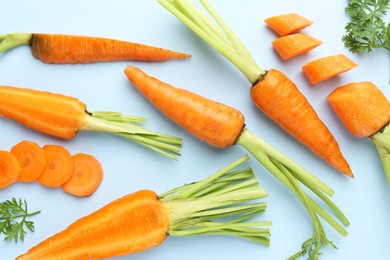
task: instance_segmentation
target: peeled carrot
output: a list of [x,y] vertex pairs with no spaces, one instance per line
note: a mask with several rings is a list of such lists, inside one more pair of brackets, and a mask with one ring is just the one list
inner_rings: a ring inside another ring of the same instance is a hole
[[138,123],[146,120],[143,118],[126,116],[119,113],[111,112],[88,112],[85,104],[73,97],[43,91],[7,86],[0,86],[0,115],[24,125],[32,129],[61,138],[70,139],[76,136],[79,131],[93,131],[108,132],[125,137],[168,157],[175,159],[180,150],[182,139],[171,136],[150,131],[132,123]]
[[4,151],[0,150],[0,188],[5,188],[17,181],[21,173],[21,167],[17,159],[14,155],[7,151]]
[[331,195],[333,191],[303,168],[263,140],[249,132],[244,123],[244,117],[241,112],[222,103],[216,102],[188,91],[177,88],[148,75],[139,69],[128,65],[124,72],[133,85],[153,104],[170,119],[198,138],[215,147],[226,148],[236,144],[243,146],[268,170],[280,181],[292,191],[305,206],[313,220],[315,228],[315,233],[312,238],[306,241],[302,250],[307,250],[307,247],[314,247],[318,249],[330,242],[325,236],[320,222],[317,215],[318,214],[343,235],[347,235],[345,229],[339,224],[303,190],[299,182],[306,186],[322,199],[337,215],[344,225],[348,225],[348,221],[339,209],[329,199],[325,194]]
[[356,82],[347,84],[336,89],[328,96],[328,100],[333,109],[350,133],[359,138],[368,137],[376,147],[380,156],[387,178],[389,186],[390,184],[390,141],[388,135],[389,131],[390,113],[390,103],[384,94],[371,82],[366,81],[362,82]]
[[73,35],[34,33],[14,33],[12,34],[0,35],[0,53],[20,45],[30,45],[33,56],[38,59],[46,63],[63,64],[91,63],[135,60],[142,61],[163,61],[171,59],[182,59],[189,58],[191,55],[137,43],[104,38]]
[[336,76],[349,70],[350,70],[358,65],[343,54],[338,54],[329,56],[328,56],[314,60],[304,65],[302,68],[306,76],[312,85],[314,85],[320,82]]
[[69,180],[61,186],[64,191],[70,194],[77,196],[88,196],[95,192],[102,180],[103,176],[103,170],[100,163],[96,158],[91,155],[86,154],[82,153],[79,153],[72,156],[74,168],[74,170]]
[[32,182],[38,179],[45,169],[47,164],[45,154],[43,150],[37,143],[25,140],[23,140],[17,144],[12,147],[10,151],[12,154],[16,156],[21,166],[22,171],[17,181],[26,182]]
[[296,13],[290,13],[286,14],[283,14],[270,17],[266,18],[264,21],[266,24],[280,36],[283,36],[291,34],[299,31],[309,26],[313,23],[312,21]]
[[[146,250],[160,245],[168,236],[179,236],[221,234],[235,235],[254,242],[269,245],[269,228],[264,227],[272,224],[267,221],[250,222],[246,220],[265,211],[267,204],[258,201],[268,194],[259,186],[258,182],[250,168],[244,169],[234,169],[249,158],[245,155],[204,180],[173,189],[158,196],[153,190],[141,190],[118,199],[110,203],[98,210],[74,222],[64,230],[45,240],[17,258],[19,260],[37,259],[41,260],[58,259],[105,259],[111,257],[126,255]],[[219,220],[224,217],[230,217],[229,220]]]
[[284,61],[288,60],[306,53],[322,44],[323,42],[307,34],[303,33],[296,33],[298,34],[293,34],[281,37],[273,41],[272,42],[273,47]]
[[59,145],[46,145],[42,147],[46,158],[47,165],[43,172],[38,179],[41,184],[48,187],[59,187],[63,184],[69,180],[72,175],[74,170],[74,166],[72,157],[68,150],[63,147]]

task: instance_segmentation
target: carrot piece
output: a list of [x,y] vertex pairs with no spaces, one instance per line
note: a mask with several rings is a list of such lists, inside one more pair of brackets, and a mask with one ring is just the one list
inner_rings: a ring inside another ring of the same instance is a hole
[[23,140],[17,144],[12,147],[10,151],[12,154],[16,156],[21,166],[21,173],[17,181],[26,182],[32,182],[36,180],[40,177],[44,170],[47,164],[45,155],[43,150],[37,143],[25,140]]
[[313,23],[312,21],[296,13],[290,13],[286,14],[283,14],[270,17],[266,18],[264,21],[270,28],[276,32],[279,36],[283,36],[297,32],[309,26]]
[[177,159],[175,155],[179,154],[182,141],[180,138],[154,132],[132,123],[138,123],[141,118],[125,116],[119,113],[99,111],[94,116],[94,112],[88,112],[85,104],[76,98],[59,94],[30,89],[7,86],[0,86],[0,116],[8,118],[35,130],[64,139],[70,139],[76,136],[79,131],[96,131],[112,133],[122,136],[151,149],[170,158]]
[[0,150],[0,188],[5,188],[17,181],[21,173],[21,167],[18,160],[17,159],[14,155],[7,151],[4,151]]
[[72,175],[74,170],[74,166],[72,157],[68,150],[63,147],[59,145],[46,145],[42,148],[46,158],[47,165],[40,177],[38,178],[38,182],[47,187],[59,187],[70,179]]
[[88,196],[95,192],[102,180],[103,176],[103,170],[101,165],[99,161],[94,157],[90,155],[82,153],[79,153],[72,156],[74,165],[74,170],[72,175],[68,181],[62,185],[62,189],[66,192],[73,195],[78,196]]
[[378,88],[371,82],[366,81],[364,82],[356,82],[347,84],[336,89],[328,96],[328,100],[333,109],[350,133],[359,138],[372,136],[376,133],[390,121],[390,104],[388,100]]
[[283,60],[285,61],[306,53],[323,43],[319,40],[307,34],[303,33],[296,33],[298,34],[293,34],[281,37],[273,41],[272,44],[274,48]]
[[341,54],[334,55],[328,56],[314,60],[304,65],[302,69],[312,85],[316,84],[327,79],[334,77],[353,68],[357,66],[355,62],[349,59],[345,54]]
[[63,64],[93,63],[100,62],[127,61],[129,60],[146,61],[163,61],[173,59],[185,59],[190,57],[190,55],[152,46],[137,43],[105,38],[73,35],[33,33],[34,34],[24,33],[13,33],[15,34],[0,35],[3,42],[3,48],[0,48],[0,53],[17,46],[25,44],[29,44],[34,57],[46,63]]

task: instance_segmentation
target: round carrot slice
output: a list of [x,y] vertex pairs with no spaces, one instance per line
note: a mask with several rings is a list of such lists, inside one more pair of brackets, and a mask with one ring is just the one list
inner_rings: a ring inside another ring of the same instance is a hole
[[0,188],[5,188],[7,187],[18,180],[18,178],[21,173],[21,167],[17,159],[14,155],[7,151],[0,151],[0,174],[1,172],[0,179]]

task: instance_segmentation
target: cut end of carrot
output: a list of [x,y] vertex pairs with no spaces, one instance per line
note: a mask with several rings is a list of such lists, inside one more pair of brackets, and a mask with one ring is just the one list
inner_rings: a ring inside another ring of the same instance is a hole
[[303,33],[296,33],[298,34],[293,34],[281,37],[273,41],[272,44],[274,48],[283,60],[285,61],[306,53],[323,43],[319,40],[307,34]]
[[349,59],[346,55],[342,54],[338,54],[336,55],[332,55],[317,59],[306,64],[302,68],[306,76],[312,85],[314,85],[320,82],[336,76],[349,70],[350,70],[358,65],[355,62]]
[[390,104],[388,100],[380,90],[371,82],[365,81],[367,82],[356,82],[347,84],[336,89],[328,96],[328,100],[333,109],[347,129],[348,129],[351,134],[357,137],[362,138],[371,136],[377,132],[390,121]]
[[14,155],[7,151],[0,151],[0,174],[1,172],[0,179],[0,188],[5,188],[17,181],[21,173],[21,167],[18,160],[17,159]]
[[314,22],[298,14],[294,13],[290,13],[288,14],[283,14],[270,17],[265,19],[264,22],[273,30],[280,36],[285,36],[299,31],[309,26]]
[[99,161],[93,156],[81,153],[79,153],[72,156],[74,164],[74,171],[70,179],[66,183],[62,185],[62,189],[66,192],[72,195],[80,197],[84,196],[88,196],[94,193],[98,187],[102,180],[103,176],[103,170],[101,165]]

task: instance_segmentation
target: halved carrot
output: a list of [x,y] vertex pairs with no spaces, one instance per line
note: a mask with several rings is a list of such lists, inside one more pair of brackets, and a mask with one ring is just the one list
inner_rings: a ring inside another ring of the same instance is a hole
[[345,54],[341,54],[334,55],[328,56],[314,60],[304,65],[302,68],[306,76],[312,85],[316,84],[320,82],[338,75],[351,69],[357,66],[355,62],[349,59]]
[[38,179],[41,184],[48,187],[59,187],[70,179],[73,173],[74,169],[73,160],[71,155],[67,149],[62,146],[58,145],[46,145],[42,147],[46,158],[47,164],[46,168]]
[[14,155],[7,151],[2,151],[1,149],[0,154],[0,188],[5,188],[17,181],[21,173],[21,167],[17,159]]
[[37,143],[25,140],[23,140],[17,144],[12,147],[10,151],[12,154],[16,156],[21,166],[22,171],[17,181],[26,182],[32,182],[38,179],[45,169],[47,164],[45,155],[43,150]]
[[66,192],[73,195],[78,196],[88,196],[92,194],[98,187],[102,180],[103,176],[103,171],[102,167],[100,163],[96,158],[91,155],[86,154],[82,153],[79,153],[72,156],[74,165],[74,170],[72,175],[68,181],[62,185],[62,189]]
[[281,37],[273,41],[272,44],[274,48],[283,60],[285,61],[306,53],[323,43],[319,40],[305,33],[296,33],[298,34],[293,34]]
[[270,17],[267,18],[263,21],[280,36],[283,36],[297,32],[309,26],[314,22],[296,13],[289,13],[287,14],[283,14]]

